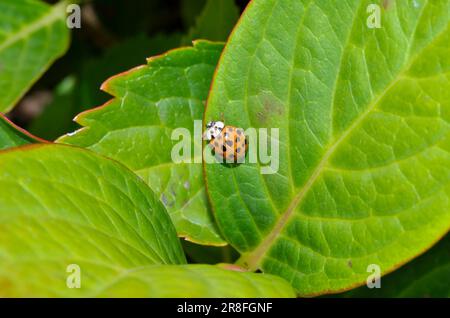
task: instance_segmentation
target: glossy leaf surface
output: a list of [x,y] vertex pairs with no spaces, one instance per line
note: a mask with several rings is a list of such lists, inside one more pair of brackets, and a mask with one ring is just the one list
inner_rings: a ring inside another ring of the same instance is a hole
[[373,13],[372,1],[347,0],[343,1],[254,0],[247,9],[226,46],[214,81],[205,116],[206,121],[217,119],[224,113],[226,124],[245,128],[279,128],[279,138],[273,137],[279,149],[279,166],[272,169],[273,174],[262,174],[260,168],[267,163],[245,163],[234,167],[218,164],[205,164],[208,192],[220,227],[227,240],[242,253],[240,265],[278,275],[289,281],[301,295],[315,295],[349,289],[365,282],[368,264],[378,264],[383,273],[388,273],[426,250],[447,232],[450,225],[450,2],[446,1],[385,1],[379,6],[382,28],[370,28],[367,23]]
[[145,183],[122,165],[86,150],[60,145],[31,145],[0,152],[0,283],[0,295],[39,295],[51,289],[66,289],[66,267],[72,264],[78,265],[84,273],[83,280],[86,288],[90,289],[122,270],[155,264],[178,264],[186,262],[180,243],[167,212]]
[[[223,45],[205,41],[194,42],[194,47],[178,49],[149,60],[149,64],[111,78],[101,88],[115,97],[111,102],[99,108],[83,113],[76,117],[76,121],[85,127],[74,133],[63,137],[58,141],[87,148],[122,162],[139,175],[152,189],[158,196],[169,212],[180,236],[201,244],[214,245],[224,245],[225,243],[218,232],[208,206],[203,180],[201,160],[201,140],[194,140],[194,120],[202,120],[204,105],[214,70]],[[172,149],[180,140],[172,140],[172,133],[177,127],[188,131],[191,137],[191,159],[194,160],[194,148],[200,149],[200,154],[196,159],[199,163],[175,163],[172,157]]]

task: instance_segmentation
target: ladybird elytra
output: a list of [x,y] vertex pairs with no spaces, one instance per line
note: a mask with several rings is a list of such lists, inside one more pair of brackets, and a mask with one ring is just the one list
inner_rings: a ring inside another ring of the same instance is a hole
[[212,149],[214,155],[223,162],[224,160],[228,163],[243,163],[248,146],[247,139],[244,134],[242,128],[237,128],[233,126],[225,126],[223,122],[217,121],[218,122],[211,121],[206,126],[207,129],[204,135],[206,140],[209,140],[209,145]]

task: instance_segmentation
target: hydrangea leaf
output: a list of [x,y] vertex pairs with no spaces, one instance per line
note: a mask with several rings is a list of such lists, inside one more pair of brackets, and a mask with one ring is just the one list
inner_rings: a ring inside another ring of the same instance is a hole
[[156,297],[160,298],[164,297],[203,298],[208,297],[221,298],[225,297],[240,298],[267,298],[274,297],[278,298],[295,297],[295,293],[292,287],[285,281],[276,276],[235,271],[223,269],[217,266],[207,265],[182,265],[180,266],[171,265],[167,266],[154,266],[136,270],[128,273],[100,292],[97,296],[112,297],[130,297],[129,290],[136,297]]
[[0,112],[8,112],[22,96],[53,62],[66,51],[69,41],[69,30],[66,25],[66,2],[51,6],[40,1],[30,0],[1,0],[0,6]]
[[89,151],[63,145],[32,145],[0,152],[0,277],[0,297],[221,297],[291,297],[295,295],[289,284],[281,279],[267,275],[230,271],[222,268],[204,265],[170,265],[185,263],[180,243],[167,212],[145,183],[133,173],[120,164]]
[[6,149],[8,148],[15,147],[32,143],[45,142],[45,141],[38,138],[30,134],[26,131],[22,129],[14,124],[7,118],[2,114],[0,112],[0,150]]
[[77,264],[85,274],[86,284],[90,285],[107,278],[118,269],[127,269],[156,264],[184,264],[185,259],[178,237],[169,216],[162,205],[145,183],[137,176],[121,164],[84,149],[60,145],[41,144],[20,147],[0,152],[0,240],[0,293],[8,295],[11,289],[23,296],[28,295],[28,289],[37,284],[42,292],[53,287],[44,282],[60,279],[59,286],[65,285],[66,269],[70,264]]
[[[75,120],[84,127],[73,134],[69,134],[60,138],[59,142],[85,147],[94,151],[122,162],[141,177],[159,197],[170,214],[180,236],[194,242],[209,245],[226,245],[225,241],[221,238],[209,209],[205,190],[201,163],[175,163],[171,156],[173,146],[180,141],[170,139],[175,128],[185,128],[194,136],[194,120],[202,120],[205,102],[217,61],[223,48],[223,44],[204,41],[195,41],[194,46],[170,51],[160,56],[149,59],[148,64],[111,78],[101,88],[115,97],[112,101],[99,108],[85,112],[77,116]],[[201,145],[192,138],[192,149]]]
[[[243,254],[239,263],[244,266],[281,276],[290,282],[300,295],[314,295],[341,291],[363,284],[368,276],[367,269],[370,264],[377,264],[384,275],[422,253],[448,232],[450,225],[450,48],[450,2],[444,0],[384,1],[374,8],[371,1],[254,0],[246,10],[226,46],[214,80],[205,115],[205,121],[217,119],[223,112],[226,124],[245,128],[279,128],[279,136],[271,135],[276,143],[272,153],[278,149],[279,164],[267,174],[261,173],[262,161],[241,164],[235,167],[219,164],[205,164],[208,192],[219,227],[227,240]],[[381,28],[372,28],[373,13],[380,9]]]
[[[173,298],[242,297],[260,298],[271,297],[295,297],[295,292],[287,282],[276,276],[226,270],[217,266],[207,265],[159,265],[143,266],[132,269],[127,269],[86,262],[79,262],[80,276],[80,288],[68,288],[66,284],[70,273],[66,273],[67,259],[60,260],[42,261],[31,275],[25,263],[17,264],[3,264],[3,269],[11,270],[12,276],[0,271],[0,282],[8,287],[0,289],[0,296],[5,297],[106,297]],[[24,275],[29,280],[23,280]]]

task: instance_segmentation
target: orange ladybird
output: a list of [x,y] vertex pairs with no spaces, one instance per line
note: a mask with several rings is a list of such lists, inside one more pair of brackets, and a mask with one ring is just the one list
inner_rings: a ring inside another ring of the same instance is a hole
[[216,122],[212,121],[206,125],[205,139],[210,141],[209,145],[213,150],[215,156],[223,160],[224,162],[235,163],[244,161],[245,156],[248,146],[247,140],[244,134],[244,130],[242,128],[238,128],[231,126],[225,126],[223,122],[219,121]]

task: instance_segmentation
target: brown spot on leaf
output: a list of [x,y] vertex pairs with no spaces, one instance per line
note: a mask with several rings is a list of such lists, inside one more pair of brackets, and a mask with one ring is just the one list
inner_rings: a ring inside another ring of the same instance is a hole
[[283,104],[276,98],[272,95],[267,93],[262,93],[259,97],[260,102],[262,106],[261,106],[256,115],[261,124],[264,124],[270,121],[274,117],[283,116],[285,112]]
[[383,4],[382,4],[384,9],[386,10],[390,8],[392,1],[393,0],[383,0]]

